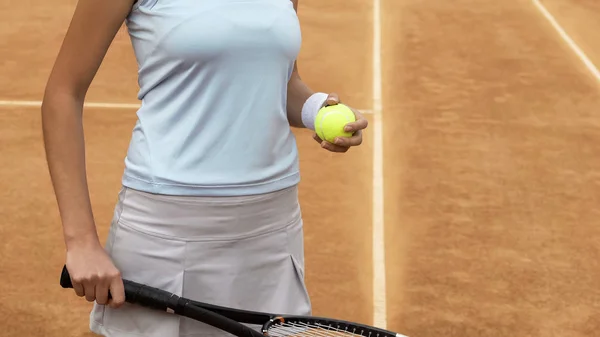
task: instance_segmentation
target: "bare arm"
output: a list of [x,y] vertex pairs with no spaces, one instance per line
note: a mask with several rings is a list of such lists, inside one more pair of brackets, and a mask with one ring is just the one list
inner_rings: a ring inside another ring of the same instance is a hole
[[293,72],[288,84],[288,92],[287,113],[290,126],[298,128],[303,128],[305,127],[302,121],[302,108],[307,99],[314,93],[302,80],[298,72],[297,63],[295,63]]
[[[81,296],[85,295],[88,300],[95,300],[98,286],[90,280],[82,281],[86,278],[98,280],[98,275],[87,275],[95,273],[80,266],[95,262],[99,263],[99,268],[103,268],[103,262],[106,270],[98,273],[104,273],[109,269],[115,274],[112,264],[106,268],[107,261],[90,261],[81,260],[87,253],[101,249],[93,218],[86,176],[84,140],[82,117],[84,99],[91,83],[111,43],[131,8],[134,0],[79,0],[70,25],[48,81],[42,105],[42,125],[47,161],[59,208],[67,252],[67,265],[71,264],[74,268],[72,275],[77,282],[76,292]],[[77,251],[81,259],[76,262],[69,260],[71,251]],[[99,298],[106,301],[105,295],[100,294]],[[83,284],[88,281],[93,283]]]
[[[302,123],[301,112],[304,102],[314,93],[302,80],[299,74],[297,63],[295,61],[293,72],[288,84],[288,92],[287,113],[290,126],[298,128],[305,128],[304,124]],[[294,8],[298,12],[298,0],[291,0]]]
[[[302,118],[302,110],[305,103],[315,92],[310,89],[301,79],[298,69],[297,62],[295,62],[293,72],[288,84],[287,94],[288,98],[287,105],[287,114],[289,123],[291,127],[301,128],[305,128]],[[354,109],[352,109],[357,117],[357,121],[347,125],[346,131],[353,132],[353,136],[349,138],[339,138],[334,145],[322,140],[316,135],[313,136],[314,140],[320,143],[323,148],[333,152],[347,152],[351,146],[359,146],[362,142],[362,130],[366,128],[368,123],[364,116]],[[330,93],[325,102],[326,105],[334,105],[340,103],[339,97],[334,93]],[[298,5],[299,0],[291,0],[297,13]]]

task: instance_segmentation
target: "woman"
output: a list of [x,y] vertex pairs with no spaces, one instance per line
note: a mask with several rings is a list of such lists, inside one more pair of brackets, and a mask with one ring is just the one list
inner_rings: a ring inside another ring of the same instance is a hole
[[[187,319],[124,304],[122,277],[127,278],[198,300],[245,309],[302,314],[310,313],[310,302],[305,289],[302,224],[297,194],[299,174],[296,144],[290,127],[314,129],[314,116],[322,105],[339,103],[337,95],[312,92],[301,80],[295,62],[302,42],[297,14],[298,0],[114,0],[87,0],[79,2],[47,85],[42,109],[43,129],[48,163],[60,211],[67,253],[66,262],[77,295],[95,303],[90,318],[90,330],[105,336],[133,336],[168,337],[216,334],[215,330]],[[126,158],[123,185],[115,210],[106,247],[102,247],[95,228],[86,180],[82,111],[86,92],[112,40],[123,22],[127,24],[138,63],[141,106]],[[356,111],[357,121],[346,126],[354,135],[332,144],[315,137],[325,150],[343,152],[362,143],[362,132],[368,122]]]

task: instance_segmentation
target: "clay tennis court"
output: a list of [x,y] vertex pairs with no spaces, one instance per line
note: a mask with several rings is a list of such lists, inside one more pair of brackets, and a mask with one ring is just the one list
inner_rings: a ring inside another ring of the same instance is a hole
[[[301,196],[306,228],[306,278],[316,314],[378,325],[412,337],[550,337],[591,337],[600,335],[600,85],[589,65],[600,66],[600,4],[595,0],[542,0],[546,9],[588,57],[588,66],[531,0],[382,0],[379,16],[372,0],[299,0],[304,42],[299,64],[303,78],[314,90],[338,92],[345,103],[367,112],[370,124],[364,145],[341,156],[320,149],[309,132],[297,131],[302,171]],[[64,260],[64,247],[58,213],[44,157],[39,105],[47,78],[77,0],[1,1],[0,7],[0,207],[2,244],[0,254],[0,336],[88,337],[89,303],[57,285]],[[106,236],[120,184],[124,157],[134,122],[137,90],[136,65],[125,29],[112,46],[88,94],[85,121],[89,180],[95,216],[102,240]],[[386,261],[377,259],[382,251]]]

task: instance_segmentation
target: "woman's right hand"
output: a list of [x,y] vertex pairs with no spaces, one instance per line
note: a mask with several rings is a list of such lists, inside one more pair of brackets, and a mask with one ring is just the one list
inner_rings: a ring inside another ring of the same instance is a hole
[[[123,283],[120,272],[115,266],[109,256],[99,243],[90,246],[70,248],[67,252],[66,259],[66,266],[71,278],[74,290],[79,297],[85,297],[87,301],[91,302],[95,301],[99,304],[104,305],[108,305],[113,308],[118,308],[124,303],[125,299]],[[107,298],[110,290],[111,299]]]
[[[114,308],[124,303],[124,287],[119,272],[97,239],[87,184],[83,119],[83,110],[86,94],[112,42],[132,9],[134,0],[111,1],[78,1],[45,89],[41,110],[43,138],[47,162],[61,217],[67,250],[66,266],[76,293],[91,302],[95,300],[99,304],[107,304]],[[109,290],[113,299],[107,299]]]

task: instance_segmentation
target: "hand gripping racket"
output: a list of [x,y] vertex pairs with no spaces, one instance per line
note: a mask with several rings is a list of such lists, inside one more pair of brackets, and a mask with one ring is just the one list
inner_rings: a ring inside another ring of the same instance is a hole
[[[124,279],[124,285],[126,302],[157,310],[168,312],[199,321],[239,337],[297,337],[354,337],[358,336],[371,337],[407,337],[397,333],[369,326],[335,319],[307,316],[283,315],[242,310],[214,305],[191,300],[181,297],[169,292]],[[65,265],[61,275],[60,283],[63,288],[72,288],[71,278]],[[243,324],[258,325],[262,327],[260,332]]]

